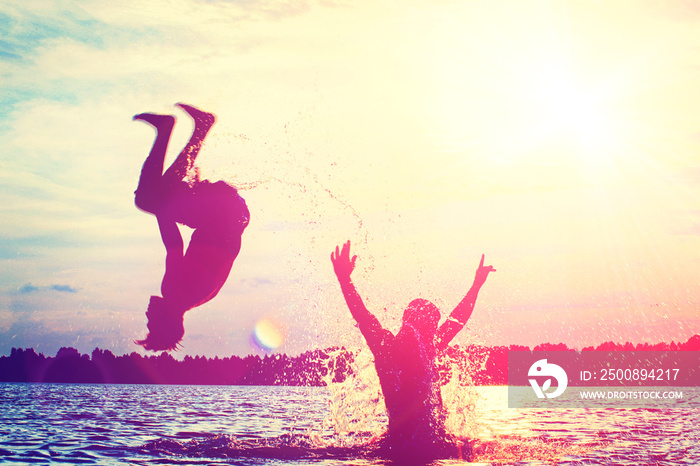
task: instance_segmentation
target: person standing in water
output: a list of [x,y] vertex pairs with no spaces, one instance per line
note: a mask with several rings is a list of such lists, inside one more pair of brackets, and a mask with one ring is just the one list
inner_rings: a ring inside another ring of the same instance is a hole
[[[156,128],[156,137],[151,151],[143,165],[135,195],[135,203],[138,208],[156,216],[162,240],[166,250],[166,264],[161,286],[161,296],[151,296],[146,314],[149,333],[145,339],[135,341],[150,351],[175,350],[184,335],[184,314],[189,310],[207,302],[216,296],[224,284],[241,247],[241,237],[249,221],[249,211],[245,202],[235,188],[222,181],[212,182],[200,179],[194,163],[203,141],[215,120],[215,116],[185,104],[176,104],[194,119],[194,131],[188,143],[169,168],[163,173],[165,155],[175,121],[175,116],[146,113],[134,116],[134,120],[144,121]],[[186,251],[177,223],[182,224],[194,229]]]
[[402,325],[396,336],[382,327],[378,320],[366,307],[351,279],[357,256],[350,256],[350,241],[346,241],[341,250],[338,246],[331,255],[333,267],[350,311],[374,356],[375,368],[379,378],[388,416],[388,430],[383,440],[391,455],[409,459],[428,459],[458,455],[469,458],[468,447],[447,435],[436,360],[437,356],[462,329],[471,315],[480,289],[490,273],[496,270],[491,266],[484,266],[483,254],[472,286],[444,323],[438,328],[441,313],[434,304],[424,299],[416,299],[410,302],[403,314]]

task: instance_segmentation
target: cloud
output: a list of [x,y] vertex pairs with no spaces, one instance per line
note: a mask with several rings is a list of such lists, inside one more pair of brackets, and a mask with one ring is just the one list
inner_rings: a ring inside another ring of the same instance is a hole
[[52,290],[60,292],[75,293],[79,292],[78,291],[77,289],[70,286],[71,285],[65,285],[55,284],[48,287]]
[[38,291],[39,291],[39,288],[28,283],[24,285],[19,289],[20,294],[24,294],[31,293]]
[[[11,53],[11,52],[4,51],[0,51],[0,60],[19,60],[21,57],[19,55]],[[0,40],[0,45],[5,46],[5,45],[6,44],[1,41]]]
[[204,25],[210,29],[225,28],[242,21],[282,20],[304,14],[312,10],[316,2],[306,1],[267,1],[245,2],[226,0],[215,0],[204,2],[173,2],[158,0],[145,3],[138,0],[128,0],[115,4],[97,1],[81,5],[83,10],[96,19],[105,23],[123,27],[151,29],[155,28],[172,29],[174,35],[182,35],[190,33],[198,25]]
[[251,287],[256,288],[260,286],[271,285],[275,283],[275,282],[267,278],[261,277],[254,277],[247,279],[242,279],[241,282],[242,284],[247,285]]
[[36,256],[48,249],[71,247],[75,245],[74,241],[67,240],[62,235],[41,235],[17,237],[4,236],[0,235],[0,260],[27,258]]
[[19,294],[29,294],[44,291],[64,293],[77,293],[79,290],[76,288],[69,285],[61,284],[55,284],[44,286],[39,287],[31,284],[32,283],[27,283],[19,288]]

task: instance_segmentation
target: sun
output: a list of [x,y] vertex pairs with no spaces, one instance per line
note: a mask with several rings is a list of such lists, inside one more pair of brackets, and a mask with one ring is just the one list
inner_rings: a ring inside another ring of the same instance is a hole
[[447,151],[471,153],[479,152],[491,160],[508,163],[545,159],[552,163],[578,163],[599,168],[609,163],[619,147],[623,133],[613,90],[600,76],[598,81],[584,79],[585,75],[560,62],[560,57],[551,57],[549,61],[524,62],[491,76],[487,80],[475,78],[470,63],[460,64],[454,61],[444,64],[433,114],[436,138]]
[[562,129],[572,131],[584,138],[592,137],[601,138],[605,132],[602,110],[599,102],[592,95],[577,87],[570,75],[553,74],[537,81],[535,88],[535,100],[532,111],[537,110],[537,104],[541,103],[541,114],[538,119],[546,124],[551,130]]
[[[431,46],[426,69],[430,91],[425,96],[431,136],[446,152],[462,152],[466,155],[509,165],[524,163],[579,164],[601,170],[611,167],[623,146],[628,125],[619,106],[623,74],[615,69],[605,69],[573,48],[563,32],[556,41],[551,38],[558,35],[543,32],[547,27],[532,27],[517,34],[498,36],[490,30],[481,32],[480,40],[466,39],[459,21],[444,21],[444,28],[439,33],[439,45]],[[531,18],[533,26],[540,24]]]
[[615,145],[616,127],[613,116],[612,99],[602,85],[585,87],[572,71],[557,69],[531,70],[520,91],[524,99],[514,102],[522,107],[518,111],[528,116],[521,121],[525,132],[533,135],[530,144],[547,143],[548,139],[568,138],[580,156],[587,160],[604,158],[609,156]]

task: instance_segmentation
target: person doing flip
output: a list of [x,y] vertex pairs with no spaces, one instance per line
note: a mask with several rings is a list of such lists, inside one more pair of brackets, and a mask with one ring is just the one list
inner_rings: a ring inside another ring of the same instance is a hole
[[[146,314],[148,333],[145,339],[136,341],[146,349],[156,351],[168,351],[176,348],[184,336],[184,314],[189,310],[208,302],[218,294],[228,277],[234,262],[240,251],[242,235],[249,222],[250,216],[247,205],[236,189],[223,181],[212,182],[200,179],[194,163],[204,140],[215,120],[214,115],[182,103],[176,104],[194,119],[194,131],[186,146],[167,170],[163,172],[166,152],[175,122],[175,116],[145,113],[134,116],[134,120],[144,121],[156,128],[156,136],[151,150],[143,165],[135,195],[135,203],[138,208],[156,217],[166,252],[165,271],[161,285],[161,296],[151,296]],[[186,250],[177,223],[188,226],[194,230]]]

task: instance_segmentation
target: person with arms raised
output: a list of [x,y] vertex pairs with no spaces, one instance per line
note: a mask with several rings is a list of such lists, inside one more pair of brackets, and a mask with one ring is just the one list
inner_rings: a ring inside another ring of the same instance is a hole
[[350,256],[350,240],[341,247],[337,247],[331,255],[331,261],[345,299],[351,313],[374,356],[374,363],[384,397],[388,418],[388,430],[381,442],[391,456],[407,460],[411,459],[422,460],[457,456],[468,459],[470,454],[468,445],[447,434],[436,361],[439,352],[443,351],[464,326],[471,315],[480,289],[490,273],[496,270],[491,266],[484,266],[483,254],[473,284],[465,296],[442,325],[438,327],[441,316],[437,306],[424,299],[416,299],[410,302],[403,315],[401,328],[396,335],[383,327],[378,320],[366,307],[351,279],[357,256]]

